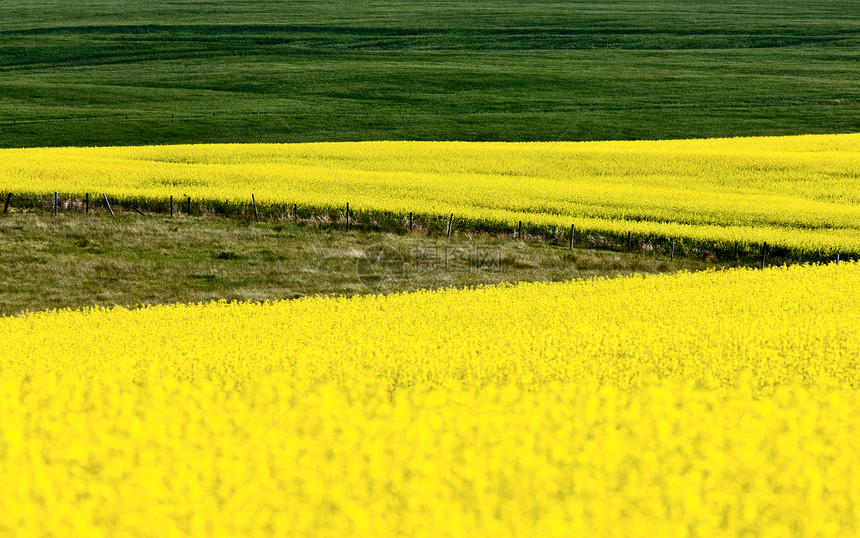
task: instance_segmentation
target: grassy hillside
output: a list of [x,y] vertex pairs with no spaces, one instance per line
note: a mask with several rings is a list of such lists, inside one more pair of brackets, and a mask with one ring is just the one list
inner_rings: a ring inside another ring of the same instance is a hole
[[647,139],[858,131],[860,123],[860,4],[853,2],[772,1],[700,2],[550,2],[528,3],[493,0],[418,2],[241,2],[133,2],[126,0],[89,3],[89,8],[65,1],[6,1],[0,28],[0,147],[163,143],[399,139],[522,140]]

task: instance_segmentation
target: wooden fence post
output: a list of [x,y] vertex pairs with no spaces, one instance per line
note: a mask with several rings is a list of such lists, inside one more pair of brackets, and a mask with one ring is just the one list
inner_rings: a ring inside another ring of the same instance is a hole
[[257,205],[256,203],[254,194],[252,192],[252,200],[254,208],[255,217],[255,221],[258,223],[259,222],[259,218]]
[[187,213],[190,217],[192,210],[192,203],[190,195],[188,198],[187,207]]
[[840,255],[838,252],[836,260],[836,265],[838,266],[840,263]]
[[85,195],[85,213],[88,214],[89,212],[89,195],[87,192]]
[[412,233],[413,229],[413,214],[411,211],[409,214],[409,232]]
[[449,218],[447,229],[447,239],[451,239],[450,238],[452,232],[453,214],[451,214]]
[[575,233],[575,225],[573,224],[571,225],[571,229],[570,240],[569,249],[572,250],[573,248]]
[[522,240],[523,234],[522,225],[522,221],[519,221],[518,228],[518,239],[521,240]]
[[293,207],[293,212],[294,220],[297,221],[298,221],[298,217],[297,204],[294,204]]
[[58,212],[58,194],[56,191],[54,194],[54,201],[53,199],[54,205],[54,216],[57,216]]
[[7,213],[12,195],[11,191],[9,194],[8,192],[6,199],[3,212],[4,214]]
[[114,212],[113,212],[107,197],[105,193],[103,193],[103,197],[106,204],[109,210],[111,215],[114,216]]
[[628,232],[627,239],[627,251],[630,251],[631,249],[631,232]]
[[346,228],[348,232],[350,228],[350,215],[349,204],[347,201],[346,208]]
[[174,202],[172,194],[170,197],[170,217],[173,217],[174,215]]

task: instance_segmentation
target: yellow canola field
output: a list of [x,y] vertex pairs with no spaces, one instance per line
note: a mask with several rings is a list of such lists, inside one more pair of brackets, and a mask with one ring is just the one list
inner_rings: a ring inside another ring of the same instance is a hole
[[57,191],[75,195],[103,193],[123,199],[165,200],[170,196],[248,204],[253,193],[261,204],[298,204],[304,207],[343,208],[348,201],[356,211],[426,214],[514,226],[520,220],[535,226],[568,230],[571,224],[588,233],[636,234],[725,243],[769,244],[818,253],[860,252],[860,134],[665,141],[554,143],[383,142],[28,149],[0,149],[0,190],[47,194]]
[[382,536],[856,536],[860,517],[860,319],[860,263],[830,265],[669,275],[342,298],[312,298],[266,304],[201,304],[128,309],[46,312],[0,319],[0,534],[31,535]]

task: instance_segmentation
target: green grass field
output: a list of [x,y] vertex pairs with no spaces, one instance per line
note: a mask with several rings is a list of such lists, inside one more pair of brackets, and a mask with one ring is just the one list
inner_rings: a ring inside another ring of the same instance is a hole
[[142,216],[116,208],[118,216],[64,212],[56,218],[47,213],[0,214],[0,315],[14,315],[27,310],[204,301],[221,299],[245,301],[277,300],[324,294],[346,295],[395,292],[429,288],[459,287],[525,281],[557,281],[634,273],[652,273],[683,270],[694,271],[758,263],[752,256],[736,262],[697,252],[683,255],[680,249],[674,262],[664,252],[574,249],[535,238],[520,242],[511,237],[456,232],[450,240],[418,230],[414,234],[381,232],[369,229],[346,231],[343,226],[284,220],[254,224],[246,219],[226,219],[222,217],[190,217]]
[[0,29],[0,147],[149,144],[154,143],[411,139],[424,140],[573,140],[694,138],[718,136],[851,132],[860,126],[860,4],[851,0],[826,2],[753,0],[729,2],[512,2],[508,0],[347,2],[179,2],[118,0],[81,5],[67,1],[5,1]]

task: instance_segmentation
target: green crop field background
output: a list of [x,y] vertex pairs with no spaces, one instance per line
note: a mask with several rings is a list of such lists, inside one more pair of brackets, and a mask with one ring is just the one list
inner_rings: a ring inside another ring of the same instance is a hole
[[851,132],[860,129],[860,5],[857,1],[613,2],[413,1],[357,2],[278,2],[213,0],[204,2],[74,2],[6,0],[0,20],[0,147],[158,144],[200,142],[272,142],[374,140],[608,140]]

